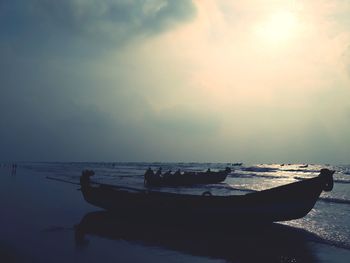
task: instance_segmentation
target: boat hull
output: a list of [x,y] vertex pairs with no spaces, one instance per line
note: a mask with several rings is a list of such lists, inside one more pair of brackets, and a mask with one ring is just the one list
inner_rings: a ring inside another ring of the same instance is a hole
[[182,223],[192,222],[193,223],[219,223],[224,221],[233,222],[266,223],[291,220],[300,218],[306,215],[314,206],[321,193],[324,189],[326,182],[325,177],[318,176],[314,178],[258,192],[250,193],[244,195],[230,196],[195,195],[167,193],[143,190],[141,191],[131,191],[113,186],[103,185],[94,186],[90,185],[82,185],[82,192],[84,197],[87,202],[95,206],[117,213],[121,216],[128,216],[141,218],[144,220],[164,220]]

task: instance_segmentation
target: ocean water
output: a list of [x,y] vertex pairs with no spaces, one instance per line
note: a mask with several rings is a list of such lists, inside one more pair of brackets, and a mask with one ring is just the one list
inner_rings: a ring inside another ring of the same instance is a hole
[[230,167],[232,172],[223,183],[202,186],[190,187],[171,187],[153,188],[153,190],[170,192],[183,193],[200,194],[205,191],[210,191],[215,195],[223,195],[244,194],[251,191],[258,191],[316,176],[319,174],[320,169],[325,168],[337,171],[334,175],[334,189],[330,192],[323,192],[319,200],[312,211],[304,218],[282,223],[303,229],[315,234],[321,242],[345,248],[350,249],[350,165],[335,166],[331,165],[307,164],[280,164],[236,165],[229,163],[135,163],[127,163],[88,162],[86,163],[23,163],[19,165],[23,168],[32,170],[38,174],[43,174],[48,177],[66,180],[72,182],[78,183],[82,169],[91,169],[95,171],[94,181],[105,183],[126,186],[144,190],[143,175],[146,169],[150,167],[155,170],[162,166],[163,171],[181,169],[181,171],[204,171],[209,168],[214,171]]
[[[81,171],[85,169],[91,169],[96,172],[92,180],[97,182],[144,189],[143,176],[146,169],[150,167],[155,170],[162,166],[163,171],[171,170],[192,171],[219,170],[229,167],[233,170],[223,183],[209,185],[189,187],[152,187],[153,191],[199,194],[209,190],[214,195],[241,195],[253,191],[257,191],[317,176],[321,168],[326,168],[337,171],[334,175],[334,189],[330,192],[323,192],[315,206],[308,215],[301,219],[278,223],[301,231],[302,235],[301,242],[310,241],[317,246],[320,251],[321,261],[302,252],[306,248],[298,246],[297,241],[289,242],[281,251],[271,250],[269,245],[259,252],[263,254],[270,250],[274,257],[266,256],[267,260],[278,258],[275,262],[327,262],[330,256],[330,262],[348,262],[350,255],[350,165],[290,164],[248,164],[236,165],[229,163],[145,163],[77,162],[25,163],[17,163],[17,177],[9,176],[0,188],[0,207],[9,213],[8,218],[0,218],[2,225],[14,226],[14,221],[18,221],[17,227],[0,229],[3,236],[8,236],[10,240],[27,240],[23,236],[28,230],[22,231],[16,238],[18,226],[22,227],[21,217],[26,216],[34,218],[40,213],[41,219],[34,220],[38,228],[53,221],[57,221],[59,226],[49,226],[49,232],[59,230],[66,231],[73,220],[76,225],[86,214],[89,219],[89,213],[102,210],[86,204],[77,190]],[[121,229],[122,239],[128,241],[127,234],[144,242],[151,242],[151,249],[145,250],[144,246],[131,248],[144,250],[144,255],[155,253],[155,257],[149,259],[164,260],[173,259],[171,252],[152,249],[155,245],[172,247],[183,252],[189,250],[194,243],[198,244],[189,253],[195,255],[211,251],[206,257],[223,258],[228,262],[256,262],[261,255],[245,251],[246,247],[252,250],[251,239],[245,247],[240,243],[235,243],[238,248],[233,256],[231,247],[216,249],[207,249],[209,240],[177,233],[170,233],[174,238],[164,239],[164,234],[160,233],[150,240],[141,240],[146,236],[155,235],[154,231],[150,234],[141,229],[136,230],[140,234],[136,237],[134,232],[124,233],[127,227]],[[278,247],[284,238],[294,238],[296,233],[293,229],[292,233],[276,237],[275,242],[272,246]],[[98,244],[110,253],[116,249],[105,241],[99,240]],[[181,258],[182,254],[177,256],[182,260],[170,262],[205,262],[200,259],[188,258]],[[66,196],[58,203],[60,207],[51,207],[57,196]],[[28,207],[23,203],[29,199],[38,208]],[[96,262],[91,255],[85,258],[86,262]],[[3,164],[2,171],[6,170],[11,171],[10,167]],[[269,239],[262,240],[254,239],[261,245]],[[210,239],[214,242],[210,247],[215,247],[215,237]],[[19,187],[29,194],[20,193]],[[221,243],[238,242],[233,240],[225,241]],[[288,253],[293,254],[288,258],[284,258]],[[40,196],[48,196],[45,201]],[[0,240],[0,260],[1,258],[1,238]],[[60,260],[69,262],[66,257]],[[304,253],[298,259],[298,253]],[[122,248],[126,243],[119,243]],[[129,260],[125,258],[125,262],[134,262]],[[129,257],[135,253],[129,252]],[[165,256],[161,253],[171,253]],[[334,261],[334,255],[339,258]],[[72,252],[64,251],[67,255]],[[20,195],[24,196],[20,202]],[[99,218],[104,214],[97,214]],[[66,244],[66,240],[59,245]],[[241,250],[243,254],[236,254]],[[53,242],[51,237],[48,242]],[[158,243],[163,239],[163,244]],[[195,238],[192,243],[191,238]]]

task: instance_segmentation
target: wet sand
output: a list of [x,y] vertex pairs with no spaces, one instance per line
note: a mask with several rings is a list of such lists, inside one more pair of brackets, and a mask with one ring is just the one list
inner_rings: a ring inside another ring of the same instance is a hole
[[18,167],[16,174],[12,175],[8,168],[0,168],[0,262],[192,262],[335,262],[349,262],[350,258],[349,250],[328,245],[312,234],[302,230],[276,224],[264,229],[230,229],[218,231],[179,229],[167,226],[147,225],[140,223],[142,219],[131,221],[122,220],[88,204],[84,201],[78,186],[46,179],[43,175]]

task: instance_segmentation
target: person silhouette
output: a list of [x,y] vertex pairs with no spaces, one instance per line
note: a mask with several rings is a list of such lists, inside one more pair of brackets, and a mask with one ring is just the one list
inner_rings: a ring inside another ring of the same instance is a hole
[[167,177],[171,176],[171,170],[169,170],[163,174],[163,177]]
[[144,175],[144,184],[146,184],[155,177],[155,175],[152,169],[149,167],[146,171]]
[[155,174],[156,177],[161,177],[162,168],[160,166]]
[[178,176],[181,175],[180,169],[178,169],[174,174],[174,176]]

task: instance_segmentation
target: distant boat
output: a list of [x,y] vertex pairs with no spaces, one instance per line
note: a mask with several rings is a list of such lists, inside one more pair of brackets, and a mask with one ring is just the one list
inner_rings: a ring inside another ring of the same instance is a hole
[[227,167],[226,169],[221,171],[215,172],[209,170],[205,172],[188,172],[180,173],[180,171],[173,173],[167,172],[162,175],[158,174],[154,174],[152,170],[148,169],[144,175],[145,185],[152,186],[186,186],[200,184],[213,184],[223,182],[231,171],[231,169]]
[[167,222],[203,224],[220,224],[225,222],[258,223],[267,223],[297,219],[305,216],[314,206],[322,191],[330,191],[333,187],[333,171],[326,169],[322,169],[319,176],[301,181],[257,192],[249,193],[243,195],[221,196],[214,196],[208,190],[201,195],[169,193],[102,184],[94,183],[90,182],[90,176],[93,175],[93,171],[83,171],[80,182],[83,196],[86,201],[93,205],[123,216],[135,217],[144,220],[148,220],[155,221],[159,220]]
[[308,166],[308,164],[303,164],[305,165],[300,165],[299,168],[307,168]]
[[241,162],[239,163],[233,163],[232,166],[242,166],[244,164]]

